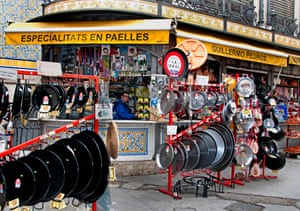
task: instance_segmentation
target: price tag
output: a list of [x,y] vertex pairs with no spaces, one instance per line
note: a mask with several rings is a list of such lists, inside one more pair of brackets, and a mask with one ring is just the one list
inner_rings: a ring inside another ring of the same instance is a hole
[[207,86],[209,81],[209,77],[208,76],[200,75],[196,75],[196,77],[195,84],[198,85]]
[[176,135],[177,133],[177,126],[175,125],[168,125],[167,128],[167,135]]

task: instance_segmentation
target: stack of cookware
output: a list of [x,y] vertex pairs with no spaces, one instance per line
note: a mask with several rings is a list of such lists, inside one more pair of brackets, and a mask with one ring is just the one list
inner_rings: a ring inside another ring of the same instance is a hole
[[53,144],[43,149],[35,150],[28,155],[5,163],[0,166],[0,203],[4,204],[7,202],[18,199],[19,203],[15,206],[33,205],[40,202],[46,202],[53,199],[59,194],[65,197],[71,197],[85,203],[91,203],[97,200],[104,192],[108,184],[108,177],[110,161],[105,145],[99,135],[93,131],[86,130],[67,138],[61,139]]
[[230,129],[226,124],[220,123],[211,123],[205,130],[203,129],[193,132],[191,136],[185,137],[181,140],[173,143],[174,144],[165,143],[160,145],[159,149],[156,155],[156,162],[159,168],[163,169],[167,169],[171,164],[174,173],[181,171],[189,171],[197,169],[209,168],[215,171],[220,171],[224,169],[229,165],[230,165],[234,155],[234,137]]

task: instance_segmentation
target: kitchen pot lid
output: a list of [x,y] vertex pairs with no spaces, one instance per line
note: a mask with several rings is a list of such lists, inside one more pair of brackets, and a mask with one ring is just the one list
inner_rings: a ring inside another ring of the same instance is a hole
[[200,149],[197,143],[194,139],[185,139],[181,141],[183,143],[184,147],[184,149],[187,153],[187,161],[183,169],[183,171],[189,171],[194,169],[197,165],[200,159]]
[[81,134],[92,137],[96,143],[97,143],[101,153],[102,162],[101,171],[102,171],[101,178],[99,178],[99,183],[97,188],[87,199],[83,199],[87,202],[91,203],[99,199],[102,195],[107,187],[108,183],[109,172],[110,160],[107,150],[104,143],[102,139],[96,132],[89,130],[85,130],[81,132]]
[[35,190],[31,198],[26,204],[27,205],[32,205],[38,203],[48,192],[50,188],[50,173],[48,168],[45,162],[41,159],[37,157],[31,156],[26,156],[21,158],[18,160],[25,162],[31,169],[35,177]]
[[245,97],[247,98],[251,96],[254,92],[255,86],[254,82],[251,78],[247,77],[241,77],[238,81],[236,85],[236,91],[239,96]]
[[169,113],[172,109],[174,106],[174,94],[172,90],[165,88],[164,90],[163,88],[161,95],[159,96],[158,103],[158,108],[160,112],[160,113],[165,114]]
[[49,190],[45,196],[40,200],[44,202],[54,199],[54,198],[62,189],[65,182],[65,171],[63,163],[59,156],[54,153],[50,151],[40,150],[35,150],[28,155],[30,156],[34,156],[40,158],[47,166],[49,170],[50,174],[50,186]]
[[18,198],[20,203],[20,205],[24,205],[30,201],[35,191],[35,184],[36,179],[34,174],[30,167],[24,162],[20,160],[16,160],[7,163],[2,166],[2,172],[5,177],[6,187],[6,201],[10,201],[15,199]]
[[77,160],[73,151],[70,147],[58,144],[52,144],[45,148],[45,150],[51,151],[60,157],[60,158],[63,163],[65,171],[65,178],[66,178],[65,182],[61,191],[64,195],[64,197],[68,197],[74,190],[78,182],[79,178],[79,165]]
[[83,144],[77,141],[76,141],[69,139],[62,139],[55,143],[56,144],[61,144],[72,149],[79,165],[79,177],[78,182],[75,188],[71,194],[70,193],[70,197],[76,196],[77,195],[83,192],[87,188],[91,181],[93,173],[93,168],[94,164],[93,161],[92,156],[87,147]]
[[167,143],[162,143],[164,144],[161,144],[156,154],[156,162],[157,166],[161,169],[166,169],[172,164],[174,157],[174,149],[172,145]]

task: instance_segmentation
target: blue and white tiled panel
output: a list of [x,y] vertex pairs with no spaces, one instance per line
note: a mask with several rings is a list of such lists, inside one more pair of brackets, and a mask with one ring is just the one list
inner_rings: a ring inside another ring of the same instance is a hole
[[20,22],[24,22],[38,16],[42,15],[42,8],[41,6],[42,0],[2,0],[0,3],[0,11],[1,15],[0,22],[0,57],[10,58],[14,59],[33,60],[40,60],[41,56],[41,49],[40,45],[5,45],[5,33],[4,31],[7,26],[8,21]]
[[[131,127],[125,127],[127,128],[118,127],[119,139],[119,151],[117,160],[122,161],[145,160],[151,160],[153,156],[154,150],[154,140],[152,140],[154,136],[153,133],[153,128],[151,127],[144,127],[146,128],[138,127],[139,128]],[[99,134],[103,140],[106,140],[107,128],[99,128]]]

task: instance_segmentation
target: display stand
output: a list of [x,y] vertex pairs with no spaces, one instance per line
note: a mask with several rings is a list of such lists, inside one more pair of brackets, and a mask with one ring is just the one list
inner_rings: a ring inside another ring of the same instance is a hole
[[[93,128],[96,133],[98,133],[99,122],[98,121],[94,113],[77,120],[75,120],[70,123],[66,125],[64,125],[56,129],[36,137],[32,139],[18,145],[12,147],[2,152],[0,152],[0,158],[11,155],[16,152],[20,150],[22,150],[31,146],[35,144],[40,143],[44,140],[48,138],[54,137],[57,134],[64,132],[73,127],[75,127],[79,125],[88,121],[93,121]],[[87,75],[71,74],[63,74],[62,78],[66,78],[77,79],[94,80],[96,90],[99,90],[99,78],[96,76]],[[23,80],[25,75],[40,76],[37,71],[30,71],[18,70],[16,74],[21,75]],[[96,202],[92,202],[92,209],[93,211],[97,211],[97,207]]]

